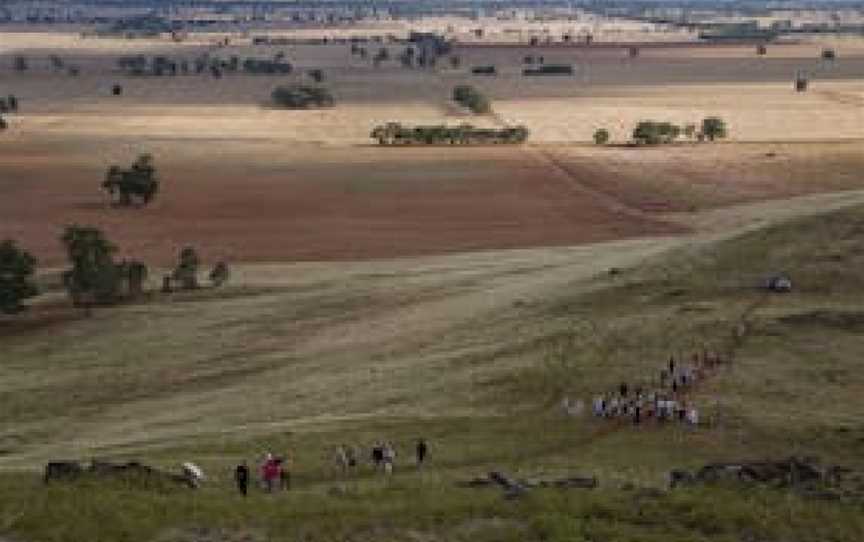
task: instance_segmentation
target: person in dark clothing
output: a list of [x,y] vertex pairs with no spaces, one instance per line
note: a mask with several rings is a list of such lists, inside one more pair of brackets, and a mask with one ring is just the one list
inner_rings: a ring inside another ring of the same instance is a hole
[[636,405],[634,410],[633,421],[634,425],[638,425],[641,423],[642,407],[638,405]]
[[670,357],[669,362],[669,373],[672,375],[676,374],[675,373],[675,362],[674,357]]
[[622,397],[626,397],[628,393],[628,384],[626,383],[621,383],[619,387],[620,394]]
[[239,491],[244,497],[248,495],[249,470],[248,466],[245,461],[235,467],[235,482]]
[[422,467],[424,463],[426,457],[428,453],[428,446],[425,440],[421,438],[417,441],[416,448],[416,456],[417,464],[418,468]]
[[288,461],[284,458],[276,458],[276,462],[278,466],[279,470],[279,486],[281,490],[285,491],[290,490],[291,484],[291,479],[290,472],[288,468]]
[[376,469],[380,467],[383,462],[384,456],[383,450],[383,446],[377,443],[372,449],[372,462]]

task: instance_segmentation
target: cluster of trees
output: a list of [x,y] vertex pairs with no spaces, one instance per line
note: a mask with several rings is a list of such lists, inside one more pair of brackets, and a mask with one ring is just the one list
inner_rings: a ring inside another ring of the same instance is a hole
[[[639,145],[649,145],[668,144],[673,142],[683,135],[688,138],[700,141],[713,141],[727,137],[727,129],[725,121],[721,117],[711,116],[703,119],[699,128],[694,124],[688,124],[682,127],[666,121],[661,122],[648,120],[639,122],[632,132],[632,142]],[[608,143],[610,139],[610,134],[608,130],[602,128],[595,131],[593,137],[595,144],[602,145]]]
[[[80,68],[71,65],[67,66],[63,60],[58,55],[51,55],[47,58],[55,72],[61,71],[65,66],[67,73],[71,76],[78,76],[80,73]],[[30,70],[30,62],[28,58],[22,55],[15,55],[12,60],[14,71],[23,72]]]
[[121,56],[116,62],[118,68],[130,75],[140,76],[149,75],[157,76],[185,74],[189,73],[189,63],[185,60],[176,60],[163,56],[156,56],[149,58],[143,55]]
[[524,143],[529,135],[529,131],[523,126],[510,127],[499,129],[491,129],[477,128],[468,124],[464,124],[454,127],[443,125],[419,126],[410,127],[394,122],[376,126],[369,135],[381,145],[433,144],[452,145],[498,144],[517,144]]
[[4,130],[8,128],[8,124],[2,114],[18,112],[18,100],[16,96],[11,94],[5,98],[0,97],[0,131]]
[[242,71],[248,74],[254,74],[283,75],[292,73],[294,69],[293,65],[285,60],[285,53],[279,52],[272,58],[262,58],[248,57],[242,60],[236,55],[226,59],[212,58],[207,55],[203,55],[196,58],[191,62],[186,59],[174,59],[163,56],[156,56],[149,58],[143,55],[126,56],[118,58],[117,65],[119,69],[130,75],[139,76],[149,75],[156,76],[166,76],[186,75],[191,73],[200,74],[209,72],[213,77],[220,77],[225,73],[236,73]]
[[122,206],[132,206],[136,199],[141,205],[148,205],[158,192],[160,182],[156,175],[156,171],[153,161],[153,157],[149,154],[141,154],[127,170],[112,164],[108,169],[101,187],[110,194],[115,204]]
[[279,86],[271,92],[271,101],[277,106],[292,109],[305,109],[317,107],[331,107],[336,103],[331,93],[324,87],[304,85],[297,84],[288,86]]
[[[60,239],[65,248],[70,265],[62,274],[62,282],[74,306],[88,309],[94,306],[109,305],[139,297],[145,292],[145,285],[149,272],[147,265],[137,260],[115,260],[117,247],[107,239],[101,230],[90,226],[71,225],[66,227]],[[17,314],[25,309],[24,301],[37,295],[39,291],[34,279],[37,261],[34,257],[11,240],[0,241],[0,313]],[[180,252],[176,266],[163,280],[163,291],[171,292],[177,289],[196,289],[200,287],[199,276],[200,258],[193,247],[185,247]],[[223,286],[231,276],[227,262],[218,261],[208,274],[212,287]]]
[[149,14],[144,15],[138,15],[115,21],[110,27],[99,31],[99,35],[122,36],[127,38],[144,37],[157,37],[163,33],[169,33],[176,29],[170,21],[160,16]]
[[476,88],[468,85],[458,85],[453,90],[453,100],[477,114],[486,114],[491,112],[491,104],[487,97],[481,93]]
[[114,261],[114,255],[118,248],[107,239],[99,229],[88,226],[67,226],[60,240],[66,248],[71,267],[62,274],[63,283],[75,307],[112,304],[124,299],[136,297],[143,292],[143,286],[148,274],[148,266],[138,261],[132,260]]
[[276,57],[272,59],[260,58],[247,58],[243,61],[242,66],[243,71],[248,74],[285,75],[293,72],[293,65],[281,58]]

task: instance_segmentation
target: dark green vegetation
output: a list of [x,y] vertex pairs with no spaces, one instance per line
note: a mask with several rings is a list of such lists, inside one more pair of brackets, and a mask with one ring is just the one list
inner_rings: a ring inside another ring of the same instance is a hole
[[18,111],[18,100],[16,96],[11,94],[4,98],[0,96],[0,113],[13,113]]
[[596,130],[593,136],[594,143],[598,145],[603,145],[609,142],[610,136],[608,130],[602,128],[597,130]]
[[158,192],[160,184],[153,161],[152,155],[142,154],[133,163],[129,169],[123,169],[116,165],[110,166],[106,173],[105,179],[102,184],[102,188],[110,194],[115,204],[126,207],[131,206],[137,201],[141,205],[146,205],[150,203]]
[[700,131],[696,132],[696,126],[691,124],[681,127],[670,122],[644,121],[639,122],[632,132],[632,142],[641,145],[671,144],[683,134],[689,138],[694,137],[700,141],[708,140],[713,141],[727,137],[727,128],[724,120],[718,117],[711,116],[702,120]]
[[20,312],[24,309],[23,301],[36,295],[38,290],[33,278],[35,270],[36,260],[27,251],[22,249],[13,240],[3,240],[0,244],[0,313],[13,314]]
[[717,139],[721,139],[727,137],[727,130],[725,121],[718,117],[707,117],[702,121],[701,128],[701,132],[702,136],[710,141],[714,141]]
[[488,98],[473,86],[467,85],[458,85],[453,90],[452,96],[454,101],[458,103],[477,114],[486,114],[491,112],[491,104]]
[[638,144],[650,145],[665,144],[671,143],[681,135],[681,128],[678,126],[669,122],[647,121],[640,121],[634,129],[632,135],[633,141]]
[[[782,489],[733,484],[666,491],[666,474],[673,468],[693,469],[706,462],[815,454],[827,462],[864,470],[864,435],[859,406],[864,383],[859,364],[864,352],[864,280],[858,270],[864,265],[864,207],[804,218],[718,240],[700,239],[637,266],[555,286],[549,296],[534,296],[464,330],[447,329],[448,342],[463,332],[475,341],[498,330],[493,349],[468,351],[452,361],[450,374],[468,366],[471,408],[462,414],[441,408],[436,416],[414,415],[415,393],[386,414],[276,428],[263,433],[250,427],[212,434],[187,434],[159,446],[116,450],[122,455],[143,458],[169,468],[188,458],[198,459],[212,478],[201,491],[172,490],[152,491],[117,484],[41,485],[38,473],[5,473],[0,484],[0,533],[27,542],[53,541],[258,540],[601,541],[666,542],[815,541],[854,542],[864,535],[861,499],[827,500]],[[328,318],[323,304],[299,308],[313,289],[237,290],[208,299],[169,304],[149,314],[120,310],[86,327],[88,335],[61,333],[49,350],[20,336],[8,349],[27,388],[10,392],[7,404],[29,420],[41,413],[73,409],[78,416],[116,404],[121,389],[140,397],[166,393],[162,369],[148,371],[197,335],[220,328],[218,356],[195,368],[215,371],[184,383],[191,403],[211,392],[220,360],[228,356],[224,371],[254,370],[246,356],[231,353],[253,333],[274,338],[278,320]],[[692,432],[673,425],[641,427],[563,416],[556,407],[562,396],[582,397],[654,374],[670,352],[686,353],[705,346],[729,352],[733,363],[695,389],[692,398],[705,412],[705,426]],[[267,449],[290,450],[295,464],[294,488],[289,494],[239,496],[231,489],[230,470],[235,461]],[[521,499],[506,501],[497,489],[461,489],[454,483],[495,468],[526,477],[563,473],[598,475],[600,490],[533,490]],[[384,434],[401,445],[395,477],[387,483],[364,465],[355,479],[344,482],[329,459],[332,447],[342,442],[367,443]],[[87,384],[87,375],[75,381],[86,402],[24,378],[50,368],[53,379],[62,377],[62,362],[106,366],[93,376],[114,371],[114,377]],[[380,284],[352,299],[342,286],[330,309],[340,316],[366,307],[398,279],[385,273]],[[432,444],[429,468],[419,473],[409,466],[410,442],[421,434]],[[760,288],[765,276],[786,271],[795,283],[791,294],[769,294]],[[158,331],[198,320],[203,323],[165,341],[154,341]],[[504,374],[486,371],[515,357],[529,362]],[[364,361],[352,350],[337,370],[350,371]],[[334,407],[365,392],[362,384],[336,400]],[[309,391],[323,401],[334,400],[326,389]],[[272,363],[259,368],[265,381],[272,381]],[[444,345],[437,342],[421,355],[439,355]],[[278,405],[281,411],[304,399],[299,395]],[[107,343],[92,342],[101,334],[120,334]],[[122,360],[108,345],[124,344]],[[236,408],[251,402],[247,395],[237,398]],[[267,393],[270,387],[262,384],[249,392]],[[305,370],[291,362],[296,379]],[[472,288],[467,274],[459,288]],[[463,400],[455,392],[446,403]],[[475,286],[485,292],[489,281]],[[200,345],[216,341],[207,335]]]
[[183,289],[194,289],[198,288],[198,268],[200,264],[199,256],[193,247],[184,247],[179,254],[178,263],[172,275],[173,280],[179,282]]
[[374,128],[369,136],[382,145],[405,145],[410,144],[443,145],[523,144],[530,134],[527,129],[521,126],[496,129],[477,128],[467,124],[451,127],[443,125],[406,127],[398,123],[392,122]]
[[274,104],[280,107],[291,109],[303,109],[333,107],[335,100],[329,90],[323,87],[303,85],[293,85],[289,86],[280,86],[273,90],[271,94],[271,99]]
[[66,247],[71,268],[63,273],[62,279],[74,306],[87,308],[96,305],[109,305],[122,300],[136,297],[142,293],[148,271],[147,266],[140,262],[130,261],[115,262],[113,257],[118,248],[105,238],[101,231],[92,227],[72,225],[66,228],[61,240]]
[[250,75],[287,75],[293,73],[294,69],[293,65],[285,59],[284,53],[278,53],[271,58],[248,57],[243,59],[235,55],[228,58],[212,57],[205,53],[191,60],[186,58],[174,58],[161,55],[150,57],[144,55],[124,56],[117,59],[117,66],[119,70],[129,75],[140,76],[171,76],[208,73],[214,75],[244,73]]
[[488,75],[492,76],[497,75],[497,68],[493,65],[488,65],[484,66],[475,66],[471,68],[471,73],[475,75]]
[[550,76],[559,75],[568,76],[573,74],[573,67],[570,65],[545,64],[535,67],[523,69],[523,76]]

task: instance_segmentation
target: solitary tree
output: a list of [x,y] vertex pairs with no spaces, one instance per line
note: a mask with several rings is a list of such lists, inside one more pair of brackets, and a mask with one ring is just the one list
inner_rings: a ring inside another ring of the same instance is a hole
[[602,128],[595,131],[593,137],[595,144],[600,145],[604,145],[609,141],[610,137],[608,130]]
[[214,287],[219,287],[225,283],[230,278],[230,273],[228,265],[223,261],[218,261],[209,274],[209,279]]
[[319,69],[312,69],[307,72],[310,78],[317,83],[321,83],[324,79],[324,75],[323,70]]
[[178,264],[172,275],[172,279],[180,283],[182,289],[194,289],[198,288],[197,274],[200,261],[196,251],[193,247],[187,246],[182,249],[179,255]]
[[38,294],[37,286],[33,281],[33,275],[35,270],[36,260],[26,251],[18,247],[13,240],[5,240],[0,243],[0,312],[8,314],[15,314],[24,310],[23,301]]
[[148,204],[155,196],[158,191],[160,182],[157,177],[152,155],[148,154],[141,154],[129,169],[123,169],[113,164],[107,171],[101,187],[108,192],[119,206],[131,206],[136,198],[144,205]]
[[724,120],[718,117],[708,117],[702,120],[702,124],[701,131],[709,141],[725,138],[727,134],[727,128]]

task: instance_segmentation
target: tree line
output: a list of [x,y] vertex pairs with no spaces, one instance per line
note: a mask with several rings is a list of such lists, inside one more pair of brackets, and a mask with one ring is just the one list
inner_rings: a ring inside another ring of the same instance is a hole
[[[640,121],[632,131],[631,142],[637,145],[657,145],[674,143],[681,136],[700,141],[713,141],[727,137],[727,127],[725,122],[721,117],[710,116],[703,119],[699,127],[695,124],[688,124],[682,127],[669,122],[648,120]],[[609,131],[603,127],[594,132],[593,139],[596,144],[601,145],[607,144],[611,138]]]
[[209,57],[208,55],[202,55],[190,61],[186,59],[175,59],[160,55],[151,57],[143,55],[124,56],[117,59],[116,64],[119,69],[128,75],[139,76],[170,76],[208,73],[215,77],[220,77],[226,73],[243,73],[255,75],[263,74],[268,75],[285,75],[293,73],[294,67],[285,57],[285,53],[279,52],[270,58],[248,57],[242,59],[238,56],[232,56],[226,59]]
[[[88,310],[93,307],[111,305],[138,298],[145,293],[145,284],[149,274],[149,266],[137,260],[115,260],[117,246],[107,239],[102,231],[92,226],[70,225],[65,228],[60,238],[66,252],[70,267],[61,274],[63,286],[74,306]],[[26,309],[25,301],[39,294],[39,288],[35,279],[37,261],[28,251],[20,247],[15,241],[9,239],[0,241],[0,314],[18,314]],[[199,273],[201,261],[195,248],[188,245],[180,251],[176,266],[163,278],[162,293],[169,293],[178,289],[191,290],[200,288]],[[230,278],[230,269],[226,262],[218,261],[207,275],[212,287],[222,286]]]
[[396,122],[390,122],[375,127],[369,135],[381,145],[407,145],[411,144],[466,145],[499,144],[522,144],[529,138],[529,130],[523,126],[508,127],[499,129],[478,128],[468,124],[464,124],[456,126],[436,125],[422,126],[405,126]]

